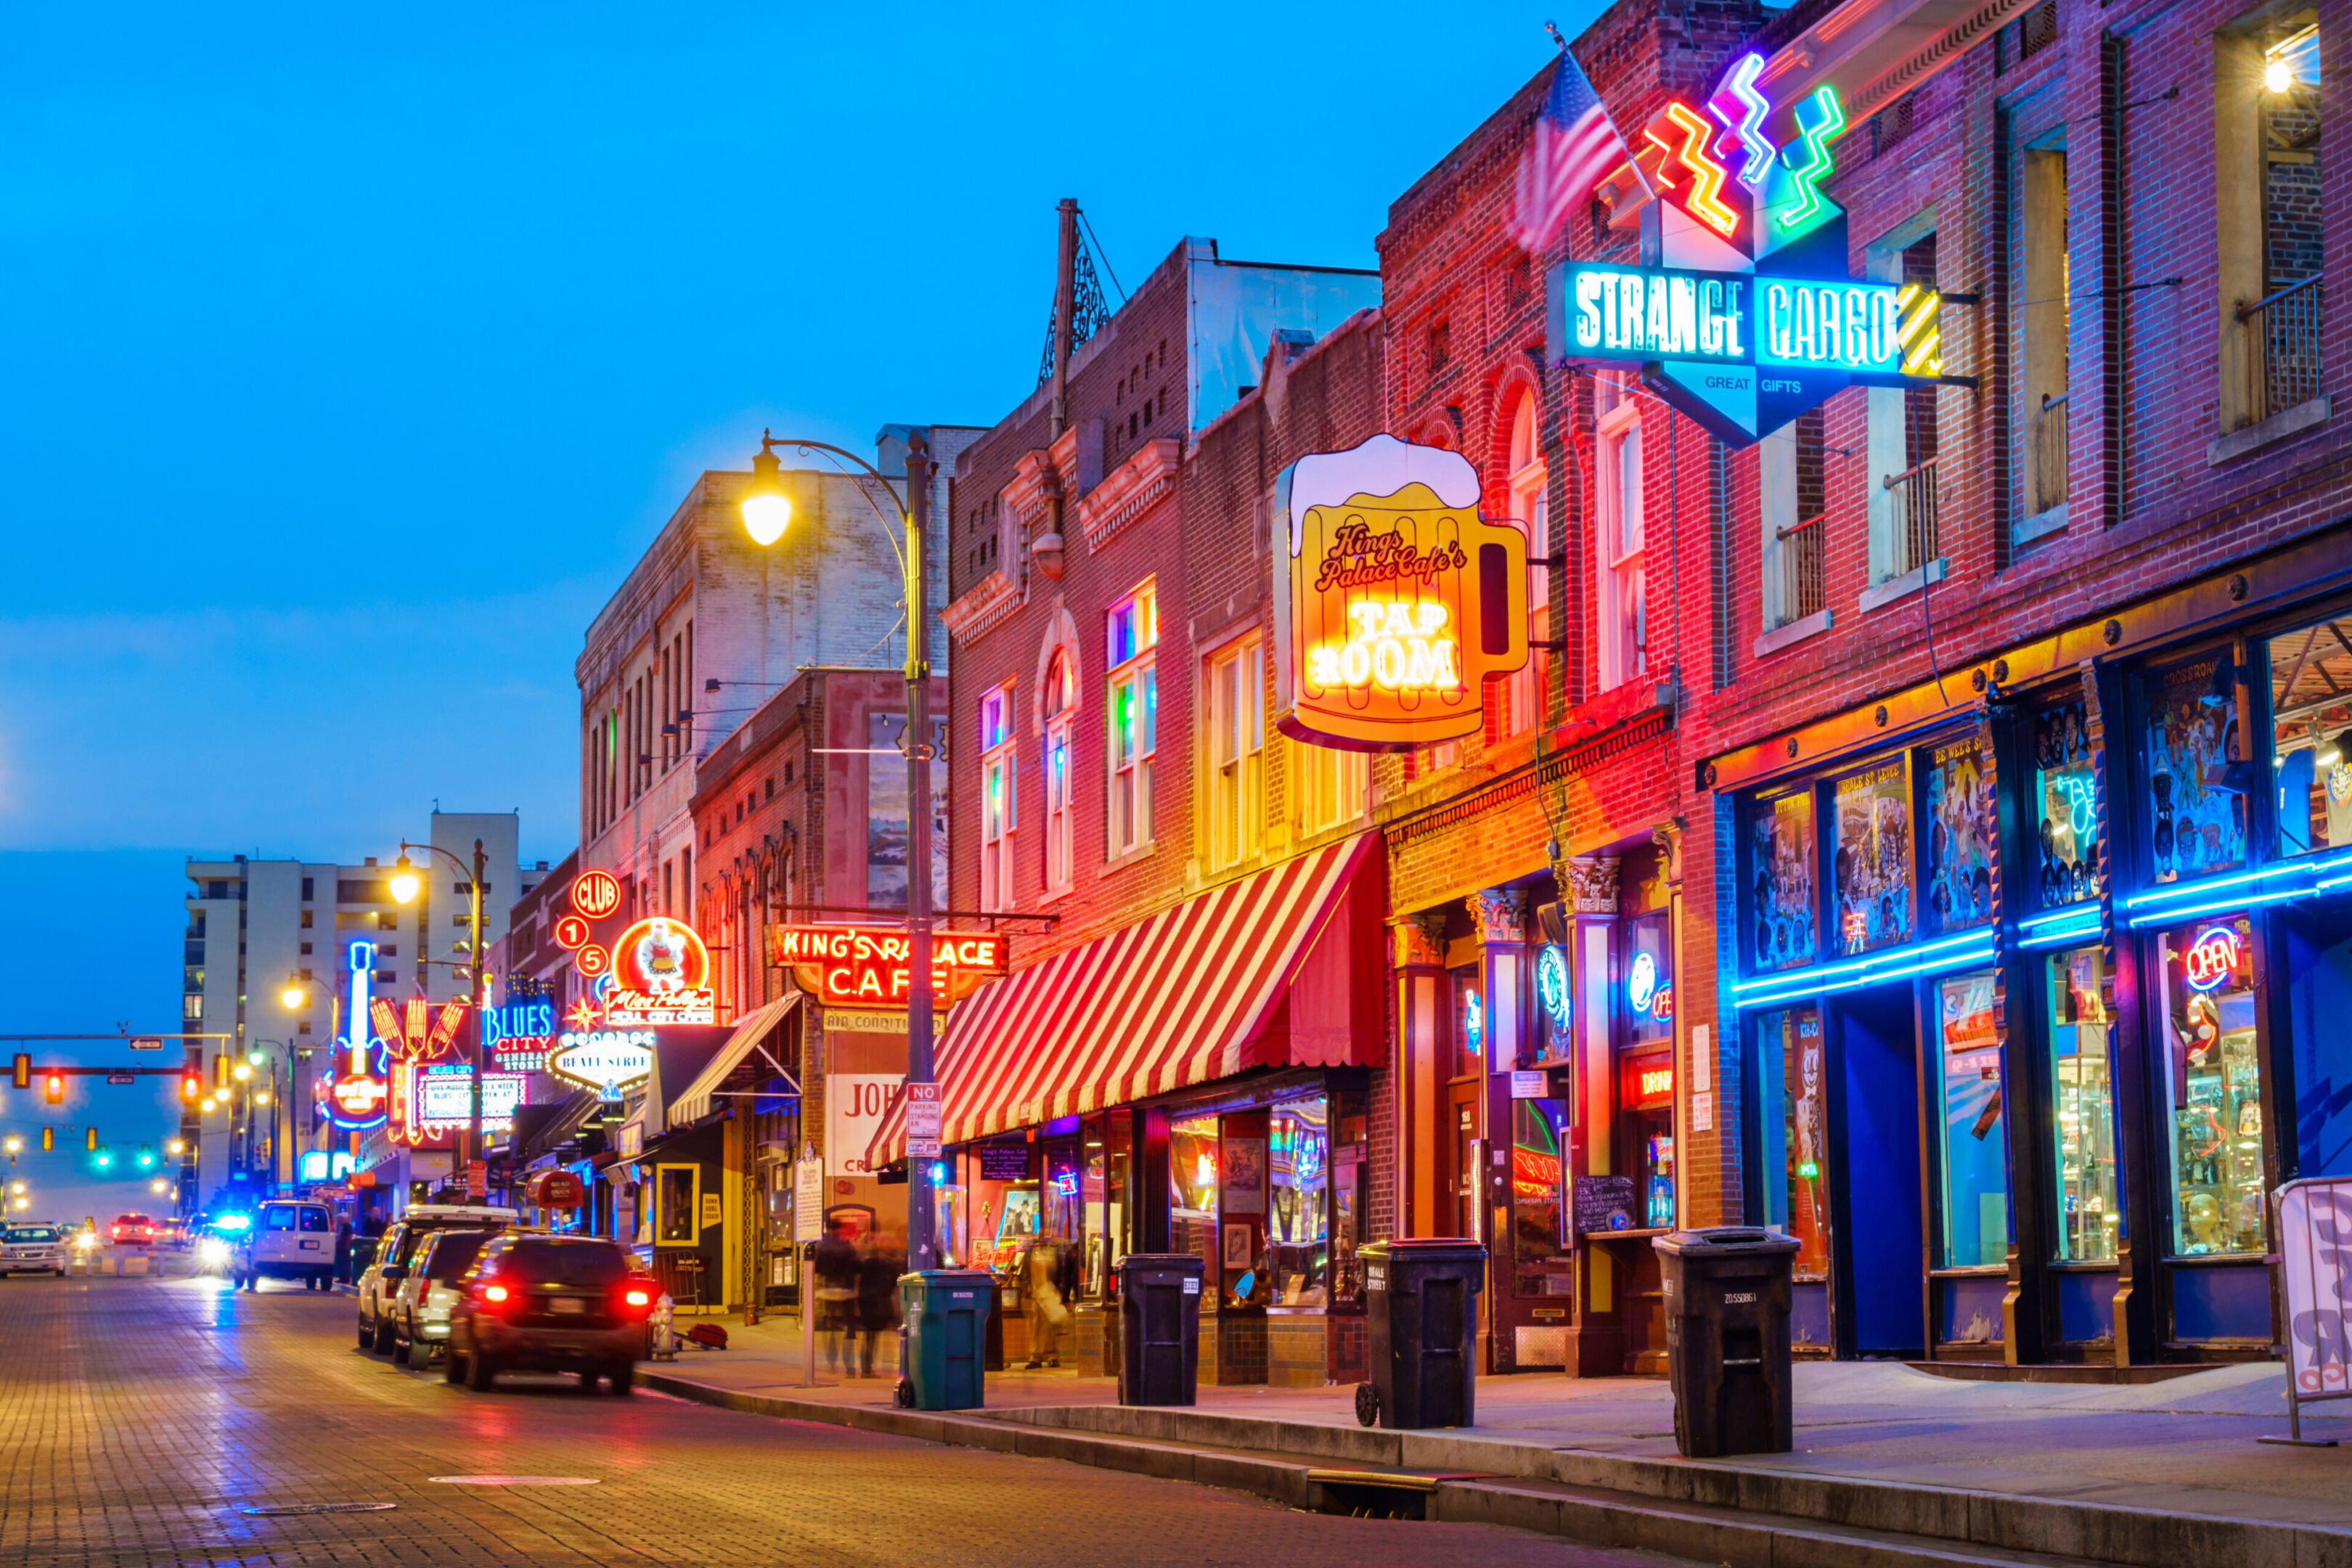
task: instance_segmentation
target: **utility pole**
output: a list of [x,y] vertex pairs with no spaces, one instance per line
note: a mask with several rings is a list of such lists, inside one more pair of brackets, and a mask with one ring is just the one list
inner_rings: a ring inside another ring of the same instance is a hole
[[487,1166],[483,1141],[483,1079],[482,1075],[483,1020],[487,999],[483,921],[483,879],[487,861],[482,839],[477,838],[472,850],[470,879],[470,989],[473,1004],[473,1042],[469,1056],[469,1119],[467,1153],[467,1196],[471,1196],[470,1163],[477,1158],[485,1159],[485,1198],[487,1194]]
[[[908,720],[907,745],[908,796],[908,1062],[906,1081],[908,1085],[934,1083],[932,958],[931,738],[929,696],[929,620],[926,562],[929,487],[934,468],[924,432],[910,436],[906,462],[907,506],[908,648],[906,666]],[[937,1249],[931,1159],[908,1158],[908,1269],[920,1270],[943,1267]],[[1060,405],[1060,384],[1056,382],[1056,419]],[[1057,327],[1057,334],[1066,334],[1066,321]]]
[[1076,269],[1078,237],[1077,221],[1078,206],[1075,198],[1065,197],[1058,204],[1058,238],[1054,331],[1050,437],[1058,438],[1067,426],[1067,374],[1074,340],[1074,318],[1076,306]]

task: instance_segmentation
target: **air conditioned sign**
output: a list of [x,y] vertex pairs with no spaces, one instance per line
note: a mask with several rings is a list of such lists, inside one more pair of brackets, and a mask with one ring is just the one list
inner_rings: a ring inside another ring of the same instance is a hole
[[1480,689],[1486,677],[1517,671],[1527,662],[1527,538],[1520,526],[1481,517],[1476,470],[1458,452],[1408,444],[1381,434],[1348,451],[1309,455],[1282,471],[1276,488],[1276,723],[1297,740],[1352,751],[1400,750],[1470,736],[1482,727]]

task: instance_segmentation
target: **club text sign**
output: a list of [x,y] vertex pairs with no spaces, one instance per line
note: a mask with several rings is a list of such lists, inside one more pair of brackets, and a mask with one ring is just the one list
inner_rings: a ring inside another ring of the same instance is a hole
[[1480,688],[1486,677],[1517,671],[1528,660],[1526,536],[1517,526],[1479,517],[1477,473],[1460,454],[1376,436],[1349,451],[1310,455],[1287,468],[1277,479],[1276,573],[1276,724],[1294,738],[1348,750],[1399,750],[1467,736],[1481,728]]
[[[794,968],[800,985],[827,1005],[906,1006],[911,991],[908,965],[912,950],[908,931],[892,928],[777,925],[770,928],[772,963]],[[969,994],[986,980],[1005,973],[1009,954],[1008,939],[1000,932],[933,932],[930,984],[940,1006]]]

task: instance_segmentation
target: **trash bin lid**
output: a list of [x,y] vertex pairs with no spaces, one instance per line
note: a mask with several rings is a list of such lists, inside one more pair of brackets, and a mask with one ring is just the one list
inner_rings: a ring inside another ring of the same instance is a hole
[[1801,1247],[1796,1239],[1767,1228],[1753,1226],[1716,1226],[1677,1231],[1652,1239],[1654,1250],[1667,1255],[1795,1253]]

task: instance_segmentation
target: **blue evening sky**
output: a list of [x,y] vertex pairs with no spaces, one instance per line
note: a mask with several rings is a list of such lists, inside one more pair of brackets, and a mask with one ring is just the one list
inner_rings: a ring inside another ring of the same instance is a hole
[[[112,5],[16,9],[0,56],[0,898],[27,939],[0,946],[0,1031],[168,1027],[177,1010],[184,854],[355,858],[421,833],[428,810],[520,810],[526,855],[556,858],[573,844],[575,658],[586,623],[703,468],[745,468],[763,424],[863,447],[885,420],[992,423],[1032,388],[1051,301],[1055,201],[1075,195],[1129,288],[1186,233],[1217,237],[1229,258],[1370,266],[1387,204],[1547,61],[1546,15],[1572,32],[1593,5],[1059,7]],[[127,1112],[161,1115],[145,1089],[119,1091]],[[0,1124],[39,1114],[0,1100]]]

